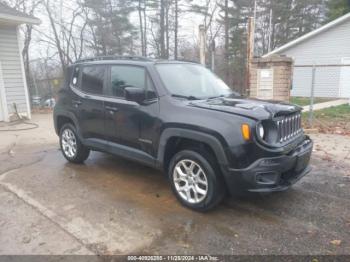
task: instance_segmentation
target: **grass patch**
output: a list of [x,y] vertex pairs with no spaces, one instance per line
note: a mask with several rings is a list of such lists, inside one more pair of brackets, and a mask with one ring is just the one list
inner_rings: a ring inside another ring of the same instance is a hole
[[350,121],[350,106],[349,104],[345,104],[343,105],[337,106],[324,109],[320,110],[314,111],[314,117],[318,119],[328,119],[334,121]]
[[[337,106],[315,111],[313,113],[313,128],[318,128],[321,132],[328,133],[332,133],[350,135],[350,104],[345,104],[343,105]],[[307,128],[310,128],[308,121],[309,113],[310,112],[306,112],[302,114],[303,125]]]
[[[308,97],[291,97],[290,99],[290,103],[295,104],[301,106],[306,106],[310,104],[310,98]],[[316,98],[318,97],[314,98],[314,104],[336,100],[333,98]]]

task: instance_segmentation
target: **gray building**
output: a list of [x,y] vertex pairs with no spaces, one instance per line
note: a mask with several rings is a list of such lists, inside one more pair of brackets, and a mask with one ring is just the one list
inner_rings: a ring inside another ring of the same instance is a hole
[[0,121],[9,121],[15,112],[15,107],[19,113],[29,118],[31,117],[30,110],[30,104],[23,62],[21,53],[22,47],[18,27],[22,24],[39,24],[40,20],[36,18],[17,11],[0,2]]
[[315,97],[333,97],[350,98],[350,66],[344,66],[345,64],[350,65],[350,13],[341,17],[299,38],[284,45],[265,55],[264,57],[269,56],[274,54],[285,55],[294,59],[293,83],[291,93],[292,96],[309,97],[311,92],[312,74],[312,67],[297,67],[303,65],[316,65],[315,82]]

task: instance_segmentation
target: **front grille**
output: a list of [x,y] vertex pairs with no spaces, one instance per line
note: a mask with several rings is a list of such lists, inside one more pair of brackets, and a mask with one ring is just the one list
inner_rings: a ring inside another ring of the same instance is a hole
[[297,114],[289,115],[277,121],[278,135],[278,141],[280,142],[284,142],[289,140],[295,137],[302,132],[301,123],[301,115],[302,114],[298,113]]

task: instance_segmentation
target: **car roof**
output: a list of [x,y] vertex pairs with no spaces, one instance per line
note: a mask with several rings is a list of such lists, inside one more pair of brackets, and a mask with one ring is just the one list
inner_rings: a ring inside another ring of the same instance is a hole
[[161,64],[180,63],[199,64],[193,61],[176,60],[156,59],[149,58],[137,56],[104,56],[102,57],[95,57],[78,60],[72,65],[76,65],[80,64],[87,65],[96,65],[117,64],[115,63],[121,64],[140,65],[145,66],[143,65]]

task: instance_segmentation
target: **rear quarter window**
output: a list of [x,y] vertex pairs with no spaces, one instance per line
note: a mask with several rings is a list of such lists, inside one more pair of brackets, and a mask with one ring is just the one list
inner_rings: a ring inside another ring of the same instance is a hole
[[81,90],[87,93],[98,95],[102,95],[104,91],[104,87],[105,71],[105,66],[100,65],[98,66],[86,66],[82,69],[81,86]]

